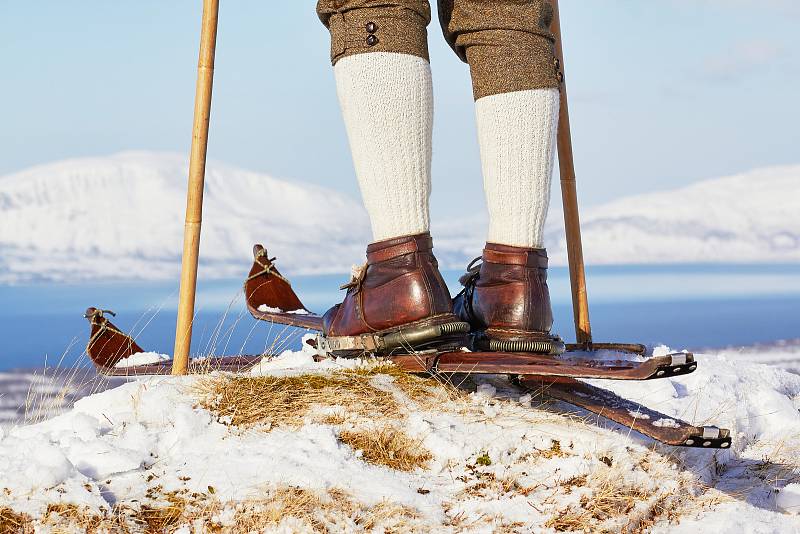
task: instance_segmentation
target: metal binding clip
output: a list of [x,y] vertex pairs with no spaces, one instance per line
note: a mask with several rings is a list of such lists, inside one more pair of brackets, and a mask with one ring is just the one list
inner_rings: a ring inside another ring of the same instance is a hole
[[674,366],[687,364],[687,357],[685,353],[678,353],[672,355],[672,359],[671,364]]

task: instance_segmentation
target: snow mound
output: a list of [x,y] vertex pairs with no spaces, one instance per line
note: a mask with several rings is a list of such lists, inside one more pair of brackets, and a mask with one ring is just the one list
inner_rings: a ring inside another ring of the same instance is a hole
[[[655,532],[719,531],[723,526],[736,531],[787,532],[800,530],[800,517],[793,515],[800,501],[800,486],[785,482],[800,475],[797,453],[800,441],[800,376],[762,365],[731,361],[724,355],[698,355],[699,370],[691,375],[639,384],[604,381],[601,385],[666,414],[698,424],[716,423],[732,429],[735,447],[727,451],[679,449],[659,445],[624,428],[590,416],[587,421],[563,415],[565,405],[540,406],[501,377],[474,378],[471,394],[452,397],[431,408],[405,397],[391,375],[374,375],[372,383],[403,401],[403,413],[384,416],[432,454],[426,466],[403,472],[367,462],[364,453],[344,444],[340,435],[355,422],[326,422],[308,417],[295,426],[241,428],[199,406],[195,391],[198,377],[140,379],[78,401],[72,410],[43,423],[16,427],[0,435],[0,506],[37,518],[52,503],[72,503],[97,512],[119,506],[153,505],[153,491],[203,495],[223,503],[243,503],[263,495],[268,488],[289,487],[318,491],[343,491],[367,507],[391,504],[408,509],[431,530],[488,531],[534,525],[558,528],[559,520],[590,521],[589,526],[617,529],[653,518]],[[375,363],[347,361],[314,362],[310,351],[286,353],[261,363],[253,375],[324,374]],[[631,499],[625,513],[598,519],[585,510],[586,503],[623,497]],[[655,503],[670,510],[666,516],[653,512]],[[357,422],[370,428],[381,423],[376,419]],[[224,523],[231,510],[216,518]]]

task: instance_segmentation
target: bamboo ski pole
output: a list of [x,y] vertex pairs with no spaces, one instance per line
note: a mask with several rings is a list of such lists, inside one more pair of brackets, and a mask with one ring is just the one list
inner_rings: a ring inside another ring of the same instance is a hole
[[172,375],[182,375],[187,373],[193,325],[202,215],[203,194],[212,92],[219,0],[204,0],[201,27],[201,33],[190,158],[180,286]]
[[553,0],[554,18],[552,26],[555,37],[556,53],[562,75],[562,81],[560,89],[560,107],[557,142],[561,186],[571,287],[572,292],[573,312],[577,344],[589,345],[592,341],[586,286],[575,176],[567,97],[566,81],[563,77],[564,69],[564,62],[558,0]]

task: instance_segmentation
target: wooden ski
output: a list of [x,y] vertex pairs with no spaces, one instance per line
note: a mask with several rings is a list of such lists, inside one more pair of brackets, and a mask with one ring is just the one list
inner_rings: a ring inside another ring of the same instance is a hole
[[[474,352],[466,350],[429,351],[387,354],[383,357],[408,372],[418,373],[443,374],[463,373],[474,374],[499,374],[520,375],[531,374],[546,376],[624,380],[647,380],[687,374],[693,372],[697,364],[689,352],[649,358],[643,361],[611,360],[542,355],[528,353]],[[120,362],[134,354],[146,352],[133,339],[110,322],[106,315],[114,312],[89,307],[85,315],[91,325],[90,340],[87,346],[87,354],[101,373],[112,376],[128,376],[162,374],[170,370],[171,361],[140,365],[120,366]],[[202,358],[191,362],[189,372],[200,373],[213,370],[242,371],[252,367],[269,354]],[[327,357],[324,352],[319,354],[320,359]]]
[[731,437],[728,430],[712,426],[695,426],[676,418],[671,417],[619,396],[607,390],[567,377],[547,377],[530,375],[516,377],[516,383],[535,396],[545,396],[563,401],[613,421],[644,435],[666,444],[676,446],[707,448],[714,449],[731,447]]

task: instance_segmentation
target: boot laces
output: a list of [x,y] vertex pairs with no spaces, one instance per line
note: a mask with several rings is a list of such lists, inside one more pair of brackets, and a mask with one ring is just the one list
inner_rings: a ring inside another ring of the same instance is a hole
[[349,282],[340,286],[340,290],[348,290],[352,289],[356,292],[360,291],[362,286],[363,281],[366,275],[368,264],[366,263],[362,265],[353,265],[351,268],[351,278]]
[[467,272],[459,278],[459,282],[462,286],[466,287],[472,283],[478,278],[480,270],[482,263],[477,263],[482,260],[481,256],[475,258],[471,261],[467,267]]

